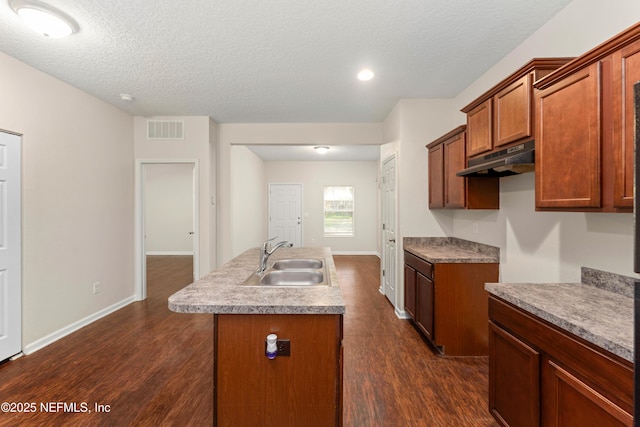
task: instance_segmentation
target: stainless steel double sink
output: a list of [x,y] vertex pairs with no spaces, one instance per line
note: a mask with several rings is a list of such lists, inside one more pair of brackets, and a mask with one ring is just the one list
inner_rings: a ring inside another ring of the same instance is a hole
[[263,274],[254,273],[241,285],[246,286],[254,286],[303,287],[330,286],[330,282],[325,260],[321,259],[301,258],[276,260]]

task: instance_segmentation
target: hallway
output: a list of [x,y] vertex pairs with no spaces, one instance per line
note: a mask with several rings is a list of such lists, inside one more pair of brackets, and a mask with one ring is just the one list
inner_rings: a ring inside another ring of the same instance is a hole
[[[212,376],[213,328],[212,316],[205,314],[179,314],[167,310],[167,297],[190,282],[191,257],[151,257],[148,263],[148,300],[134,303],[30,355],[0,365],[0,402],[13,402],[16,410],[35,402],[35,411],[0,412],[0,426],[101,426],[211,426],[213,414]],[[487,410],[487,358],[448,359],[435,356],[410,323],[397,318],[385,297],[379,293],[379,259],[374,256],[334,256],[347,308],[344,323],[344,427],[465,426],[495,426]],[[103,412],[95,412],[95,404],[102,405]]]

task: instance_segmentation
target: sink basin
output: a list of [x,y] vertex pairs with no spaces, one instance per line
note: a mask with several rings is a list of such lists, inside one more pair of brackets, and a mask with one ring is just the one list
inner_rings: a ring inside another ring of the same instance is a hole
[[323,261],[318,259],[305,259],[302,258],[298,259],[285,259],[279,260],[274,263],[271,268],[274,270],[305,269],[321,269],[323,266]]
[[268,287],[272,286],[277,287],[307,287],[330,286],[330,281],[323,260],[309,259],[287,259],[277,261],[263,274],[254,273],[241,285],[246,286]]
[[274,270],[268,272],[262,276],[259,283],[262,285],[273,286],[309,286],[323,284],[324,280],[324,275],[322,271],[306,270]]

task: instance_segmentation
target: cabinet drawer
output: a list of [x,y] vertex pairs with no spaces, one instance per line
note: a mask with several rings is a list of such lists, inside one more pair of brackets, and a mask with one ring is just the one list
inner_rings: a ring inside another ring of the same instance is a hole
[[433,279],[433,265],[430,263],[406,251],[405,252],[405,264],[409,265],[415,269],[428,278]]

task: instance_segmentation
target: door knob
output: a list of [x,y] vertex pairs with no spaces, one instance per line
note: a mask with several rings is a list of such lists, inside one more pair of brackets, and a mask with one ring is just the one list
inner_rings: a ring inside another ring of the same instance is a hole
[[187,234],[194,235],[194,232],[190,232]]

